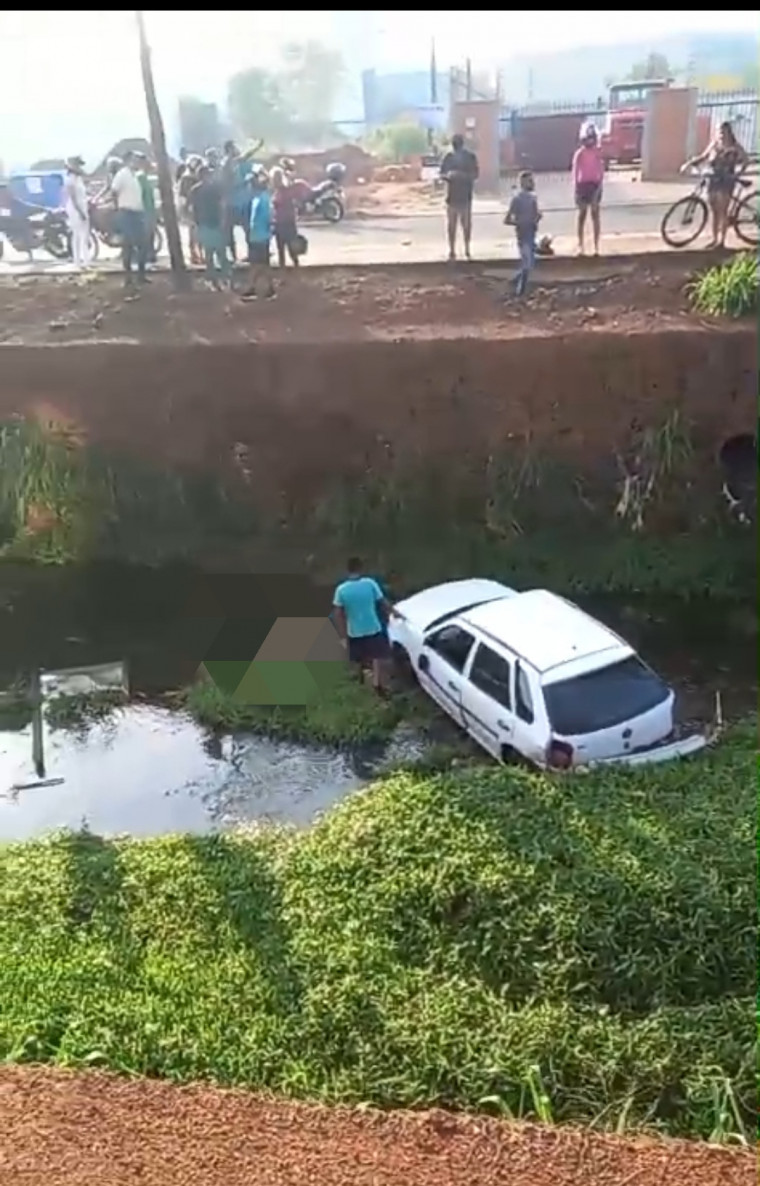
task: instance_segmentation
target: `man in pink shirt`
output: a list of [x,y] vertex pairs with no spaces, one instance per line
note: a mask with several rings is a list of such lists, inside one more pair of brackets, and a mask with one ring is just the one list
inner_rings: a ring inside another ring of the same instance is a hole
[[588,124],[581,130],[581,142],[573,157],[572,172],[578,217],[577,226],[579,254],[584,254],[584,238],[587,215],[590,210],[594,244],[594,255],[599,255],[600,225],[600,207],[602,195],[604,172],[604,164],[597,131],[593,124]]

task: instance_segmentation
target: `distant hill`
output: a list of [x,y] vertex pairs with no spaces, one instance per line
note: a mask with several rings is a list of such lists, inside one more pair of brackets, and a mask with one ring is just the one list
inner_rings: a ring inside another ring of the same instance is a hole
[[725,80],[725,86],[741,85],[740,80],[751,77],[760,56],[760,39],[751,35],[731,33],[683,35],[623,45],[591,46],[545,54],[519,55],[502,63],[503,92],[508,102],[523,103],[531,99],[542,102],[557,102],[594,99],[605,93],[609,80],[623,80],[635,64],[644,60],[653,51],[666,57],[673,72],[685,79],[690,69],[698,77],[715,77]]

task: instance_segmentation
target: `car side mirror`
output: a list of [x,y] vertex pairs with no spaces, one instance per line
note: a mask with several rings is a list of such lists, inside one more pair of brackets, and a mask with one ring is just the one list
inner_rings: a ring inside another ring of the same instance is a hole
[[430,666],[428,657],[424,654],[422,654],[419,659],[418,663],[418,667],[420,671],[424,672],[428,672]]

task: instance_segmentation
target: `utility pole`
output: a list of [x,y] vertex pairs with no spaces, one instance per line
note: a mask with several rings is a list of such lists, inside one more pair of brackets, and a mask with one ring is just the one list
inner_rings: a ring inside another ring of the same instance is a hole
[[430,101],[431,105],[436,106],[438,102],[437,72],[437,68],[435,44],[435,40],[431,39],[430,67]]
[[141,70],[152,144],[156,161],[160,196],[172,274],[175,286],[180,290],[190,287],[190,277],[185,264],[176,210],[172,180],[166,145],[164,126],[157,98],[151,62],[150,50],[147,39],[143,11],[135,11],[139,37]]

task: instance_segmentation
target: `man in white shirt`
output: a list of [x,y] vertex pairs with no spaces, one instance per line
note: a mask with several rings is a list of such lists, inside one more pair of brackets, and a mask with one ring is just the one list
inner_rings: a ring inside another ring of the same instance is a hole
[[90,265],[90,226],[87,193],[83,175],[84,161],[81,156],[74,156],[67,160],[64,184],[64,205],[71,241],[72,256],[75,267],[80,270]]
[[117,208],[119,229],[123,242],[123,263],[127,286],[132,285],[133,262],[137,263],[138,280],[142,283],[148,283],[146,271],[148,251],[145,211],[142,189],[137,173],[137,160],[134,153],[126,153],[122,167],[115,173],[110,186]]

